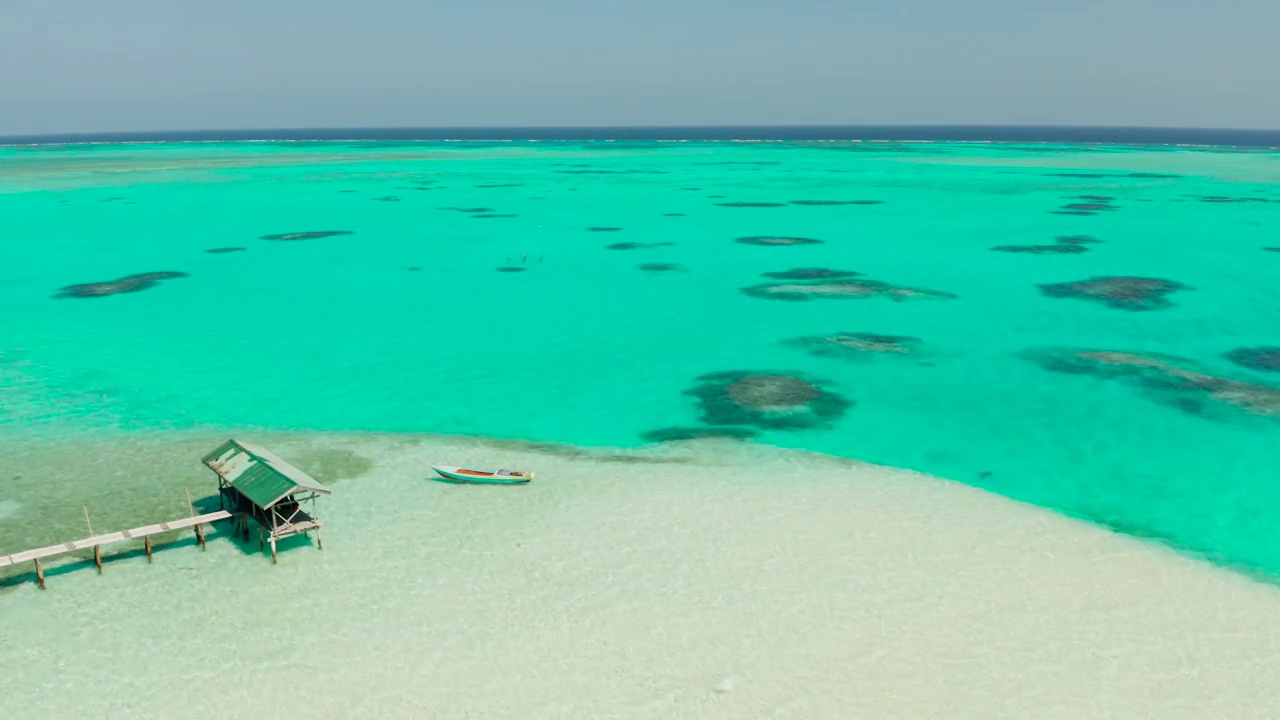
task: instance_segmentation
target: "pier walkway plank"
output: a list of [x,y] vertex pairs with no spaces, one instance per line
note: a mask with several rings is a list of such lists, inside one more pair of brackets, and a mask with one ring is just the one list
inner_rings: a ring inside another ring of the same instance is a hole
[[28,550],[0,557],[0,568],[20,563],[96,547],[129,539],[137,539],[163,532],[183,529],[232,517],[231,513],[223,510],[211,513],[95,536],[62,544]]

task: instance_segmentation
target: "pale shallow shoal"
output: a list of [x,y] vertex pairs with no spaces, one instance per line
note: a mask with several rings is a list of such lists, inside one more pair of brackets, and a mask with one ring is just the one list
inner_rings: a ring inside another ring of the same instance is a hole
[[[322,507],[325,549],[299,546],[283,552],[279,566],[215,534],[206,553],[187,546],[109,564],[100,578],[91,567],[52,575],[48,592],[27,584],[0,594],[0,718],[306,717],[311,718],[1064,718],[1262,718],[1280,708],[1280,589],[1149,544],[958,485],[908,472],[750,446],[703,444],[603,459],[470,439],[296,436],[264,439],[288,460],[321,446],[346,448],[375,461],[372,471],[339,483]],[[538,470],[539,480],[524,487],[458,487],[426,479],[431,463],[493,464]],[[135,444],[137,463],[166,452],[163,441]],[[676,462],[618,462],[638,457]]]

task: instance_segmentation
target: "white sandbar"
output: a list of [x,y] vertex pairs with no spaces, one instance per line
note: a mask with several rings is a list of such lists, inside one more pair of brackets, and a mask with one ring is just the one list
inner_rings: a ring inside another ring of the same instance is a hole
[[[187,546],[108,564],[100,578],[91,566],[51,576],[45,593],[28,583],[0,593],[0,718],[304,717],[309,718],[952,718],[1070,720],[1089,718],[1263,718],[1280,708],[1280,590],[1162,548],[968,488],[913,473],[746,445],[697,443],[631,457],[679,460],[667,463],[614,462],[464,439],[248,435],[292,460],[319,446],[348,448],[376,463],[363,477],[339,482],[318,513],[326,522],[323,552],[304,546],[285,551],[278,566],[215,535],[206,553]],[[496,465],[538,471],[534,484],[515,487],[454,486],[426,479],[430,463]],[[157,441],[138,451],[139,459],[170,451]]]

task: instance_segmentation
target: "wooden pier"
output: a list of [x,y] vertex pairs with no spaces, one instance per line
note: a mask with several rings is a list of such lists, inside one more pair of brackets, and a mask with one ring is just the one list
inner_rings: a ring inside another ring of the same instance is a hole
[[194,527],[197,540],[202,548],[206,545],[202,525],[233,517],[227,510],[210,513],[86,538],[62,544],[33,549],[0,557],[0,568],[30,561],[34,561],[37,580],[41,588],[45,587],[44,571],[40,563],[42,559],[91,548],[94,550],[94,561],[100,572],[102,567],[101,546],[127,540],[143,538],[148,559],[152,554],[151,536],[160,533]]
[[201,549],[205,548],[204,525],[231,518],[236,534],[250,540],[249,520],[256,520],[261,527],[259,533],[260,549],[265,551],[269,543],[273,563],[277,562],[277,541],[300,534],[308,536],[314,531],[317,550],[322,547],[318,533],[323,523],[311,513],[303,511],[301,502],[313,503],[319,495],[330,495],[331,491],[313,478],[264,448],[230,439],[203,458],[203,463],[215,473],[218,479],[218,496],[222,510],[195,516],[195,507],[188,490],[187,503],[191,510],[191,517],[95,536],[87,505],[83,510],[90,537],[65,543],[0,556],[0,569],[26,562],[34,562],[36,579],[41,589],[45,588],[45,573],[41,563],[43,559],[92,548],[94,565],[102,572],[101,546],[128,540],[143,539],[148,562],[153,556],[152,535],[192,527]]

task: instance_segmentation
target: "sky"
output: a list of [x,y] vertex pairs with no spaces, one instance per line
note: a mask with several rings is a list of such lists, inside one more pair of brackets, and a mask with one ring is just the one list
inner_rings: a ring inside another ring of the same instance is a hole
[[275,128],[823,124],[1004,124],[1280,128],[1280,0],[1049,0],[644,0],[367,0],[344,2],[332,0],[0,0],[0,134]]

